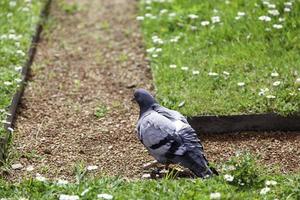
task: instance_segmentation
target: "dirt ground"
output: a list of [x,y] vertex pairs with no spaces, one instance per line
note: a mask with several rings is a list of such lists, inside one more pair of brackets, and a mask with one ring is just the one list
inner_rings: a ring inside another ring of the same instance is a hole
[[[138,23],[135,19],[137,11],[137,0],[68,0],[69,3],[77,3],[79,10],[72,14],[67,13],[57,5],[57,1],[53,1],[51,8],[49,19],[50,26],[44,31],[32,69],[30,80],[26,88],[17,122],[14,143],[15,152],[20,156],[13,162],[23,164],[23,169],[13,171],[9,176],[14,180],[39,173],[49,178],[57,178],[74,179],[73,168],[80,163],[100,166],[95,172],[110,175],[119,175],[127,177],[141,177],[143,172],[142,165],[152,159],[137,139],[135,133],[135,125],[138,118],[138,110],[136,105],[131,102],[133,88],[142,87],[153,91],[151,75],[145,54],[145,50],[139,30]],[[264,133],[239,134],[226,134],[218,136],[206,135],[201,136],[205,149],[210,160],[218,163],[227,159],[237,151],[248,150],[261,156],[263,162],[269,165],[279,164],[283,171],[294,171],[300,169],[300,134]],[[100,107],[107,107],[108,111],[102,119],[95,116],[95,110]],[[25,170],[29,165],[33,166],[33,171]]]

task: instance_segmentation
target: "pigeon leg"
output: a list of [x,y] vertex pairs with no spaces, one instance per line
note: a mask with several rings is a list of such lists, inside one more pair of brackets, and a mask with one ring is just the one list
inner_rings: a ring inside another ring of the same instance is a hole
[[169,165],[171,164],[167,163],[169,164],[165,164],[165,170],[169,170]]
[[143,169],[147,170],[148,169],[152,168],[153,167],[157,167],[158,165],[158,161],[154,160],[156,161],[149,162],[143,165]]

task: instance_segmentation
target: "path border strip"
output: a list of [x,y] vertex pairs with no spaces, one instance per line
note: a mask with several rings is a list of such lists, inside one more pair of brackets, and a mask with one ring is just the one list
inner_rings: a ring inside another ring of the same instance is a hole
[[16,119],[18,107],[24,92],[27,80],[28,80],[29,71],[34,59],[36,53],[37,47],[37,45],[40,39],[40,35],[43,29],[43,26],[47,17],[49,13],[50,7],[52,0],[46,0],[45,4],[44,4],[40,14],[39,22],[37,24],[35,32],[32,38],[31,44],[28,53],[28,57],[23,67],[22,66],[21,78],[22,82],[21,80],[20,86],[14,95],[8,110],[7,118],[6,119],[6,123],[4,124],[4,128],[6,131],[6,135],[5,133],[4,137],[0,137],[0,161],[5,159],[7,154],[7,151],[13,130],[14,123]]
[[217,133],[227,133],[249,131],[267,131],[265,132],[280,131],[287,132],[300,131],[300,115],[294,115],[285,117],[274,113],[267,113],[265,114],[238,115],[220,116],[202,116],[188,117],[188,120],[192,127],[201,135],[201,133],[210,133],[208,134]]

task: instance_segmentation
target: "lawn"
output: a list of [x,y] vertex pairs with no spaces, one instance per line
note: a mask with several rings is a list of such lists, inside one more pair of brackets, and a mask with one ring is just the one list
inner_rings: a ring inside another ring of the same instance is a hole
[[13,96],[17,90],[22,79],[21,74],[22,67],[25,63],[28,56],[27,55],[31,42],[32,37],[35,31],[36,25],[39,19],[39,15],[42,7],[43,1],[37,0],[20,0],[16,1],[10,0],[1,0],[0,3],[0,56],[0,119],[1,123],[0,130],[0,135],[4,133],[3,122],[4,124],[7,116],[7,109],[11,101]]
[[179,110],[188,116],[201,115],[224,115],[262,113],[274,112],[283,115],[293,114],[300,111],[300,1],[296,0],[282,0],[272,1],[250,0],[246,1],[242,0],[229,1],[221,0],[143,0],[140,4],[140,14],[136,19],[140,21],[147,48],[147,53],[150,60],[158,99],[165,106]]
[[[91,178],[94,176],[85,173],[83,170],[74,170],[74,174],[78,178],[76,182],[70,183],[64,180],[59,179],[55,180],[49,180],[39,175],[35,179],[24,180],[19,183],[9,183],[5,181],[0,181],[0,198],[11,199],[59,199],[63,200],[88,199],[117,199],[212,199],[300,199],[300,174],[290,175],[282,175],[278,173],[271,172],[258,166],[252,156],[248,154],[243,154],[234,157],[221,167],[222,175],[205,180],[199,179],[175,179],[171,176],[160,180],[127,180],[123,178],[102,176]],[[86,174],[86,176],[81,175]]]

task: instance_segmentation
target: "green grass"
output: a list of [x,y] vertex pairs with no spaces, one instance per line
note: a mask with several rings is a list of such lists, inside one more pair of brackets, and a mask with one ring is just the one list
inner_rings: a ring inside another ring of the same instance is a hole
[[30,1],[22,0],[15,1],[9,0],[1,0],[0,3],[0,56],[0,119],[1,123],[0,130],[0,135],[4,133],[3,124],[7,116],[7,107],[9,106],[13,96],[16,91],[21,80],[21,68],[26,61],[28,52],[31,42],[32,35],[34,34],[35,28],[38,21],[43,1],[39,0],[34,0]]
[[[214,0],[187,0],[157,1],[143,0],[140,4],[140,17],[136,18],[141,21],[141,26],[151,63],[155,84],[159,101],[165,106],[178,109],[186,115],[204,115],[208,114],[217,115],[244,114],[273,112],[285,115],[292,114],[300,111],[300,30],[300,0],[293,0],[292,6],[284,5],[285,0],[269,1],[269,7],[260,0],[238,0],[234,1]],[[259,20],[259,16],[269,15],[272,21],[268,22]],[[267,11],[278,9],[280,14],[276,16],[270,15]],[[212,16],[220,17],[220,22],[212,23]],[[283,25],[281,29],[274,28],[275,24]],[[201,22],[209,21],[209,25],[203,26]],[[197,19],[191,19],[191,14],[197,15]],[[291,12],[284,12],[284,8],[290,8]],[[170,68],[170,65],[176,65],[176,68]],[[183,106],[179,106],[182,102],[185,102]],[[237,12],[241,12],[239,18]]]
[[[128,180],[117,177],[108,177],[104,176],[98,177],[92,177],[92,175],[81,176],[84,168],[82,166],[78,173],[81,178],[75,183],[71,183],[60,185],[55,181],[39,181],[35,179],[24,180],[19,183],[10,183],[3,180],[0,183],[0,198],[18,199],[22,198],[29,199],[58,199],[62,194],[67,195],[76,195],[83,199],[97,199],[97,195],[103,193],[112,195],[114,199],[207,199],[211,199],[212,193],[220,193],[222,199],[300,199],[300,174],[288,175],[282,175],[278,173],[271,172],[258,166],[251,155],[245,154],[246,155],[233,157],[232,159],[222,166],[222,175],[205,180],[199,179],[177,179],[167,178],[159,180]],[[263,190],[270,190],[264,194]],[[232,178],[232,181],[224,176]],[[86,192],[82,195],[85,190]]]

